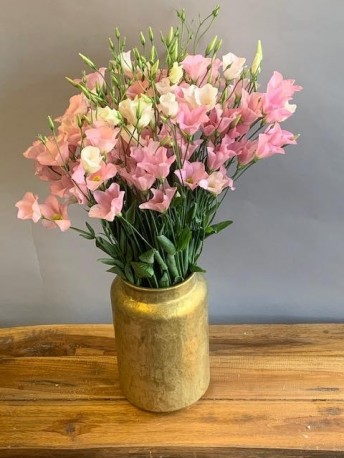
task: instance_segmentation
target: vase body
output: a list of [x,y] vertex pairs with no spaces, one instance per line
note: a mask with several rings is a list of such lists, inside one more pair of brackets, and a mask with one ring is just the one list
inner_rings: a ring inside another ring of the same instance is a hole
[[202,274],[195,273],[184,282],[171,288],[154,289],[137,287],[128,283],[117,277],[111,286],[111,297],[114,321],[120,386],[125,397],[133,404],[143,409],[156,412],[167,412],[177,410],[196,402],[205,392],[209,384],[209,350],[207,284]]

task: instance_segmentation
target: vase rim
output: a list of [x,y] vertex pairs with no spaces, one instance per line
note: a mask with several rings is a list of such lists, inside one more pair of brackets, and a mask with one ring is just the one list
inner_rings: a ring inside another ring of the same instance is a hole
[[194,272],[186,279],[182,282],[175,285],[169,287],[159,288],[155,288],[143,287],[135,285],[121,278],[121,281],[127,286],[137,291],[150,292],[168,292],[177,290],[179,288],[183,287],[190,282],[195,278],[196,273]]

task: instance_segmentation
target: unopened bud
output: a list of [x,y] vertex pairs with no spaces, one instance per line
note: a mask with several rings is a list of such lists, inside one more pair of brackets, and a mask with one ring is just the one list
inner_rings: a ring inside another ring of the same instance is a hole
[[118,40],[119,40],[121,35],[119,30],[117,26],[115,29],[115,35],[117,39]]
[[205,51],[205,55],[208,56],[214,49],[217,42],[218,36],[217,38],[217,34],[213,39],[208,45]]
[[212,12],[212,15],[215,19],[218,15],[220,10],[220,4],[219,6],[218,4]]
[[109,37],[108,41],[109,39],[109,45],[111,50],[114,51],[115,47],[114,48],[114,44],[111,38]]
[[154,40],[154,34],[151,26],[150,28],[149,26],[148,30],[149,38],[152,43]]
[[143,33],[141,31],[140,34],[140,38],[142,46],[145,46],[146,41]]
[[49,115],[48,117],[48,121],[50,129],[53,131],[55,130],[55,126],[53,121],[51,117]]
[[91,68],[95,70],[97,70],[97,68],[95,64],[87,57],[80,53],[79,54],[79,55],[86,64]]
[[258,40],[257,48],[255,57],[254,58],[251,68],[251,73],[254,75],[260,73],[260,65],[262,61],[263,57],[262,47],[261,40]]

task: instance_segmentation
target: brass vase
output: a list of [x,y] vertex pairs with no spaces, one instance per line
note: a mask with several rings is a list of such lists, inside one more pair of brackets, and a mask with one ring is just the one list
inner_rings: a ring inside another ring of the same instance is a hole
[[111,288],[111,297],[114,321],[120,386],[125,397],[133,404],[145,410],[156,412],[166,412],[178,410],[194,403],[204,394],[209,384],[209,348],[207,286],[203,274],[195,273],[184,282],[170,288],[154,289],[137,287],[116,277]]

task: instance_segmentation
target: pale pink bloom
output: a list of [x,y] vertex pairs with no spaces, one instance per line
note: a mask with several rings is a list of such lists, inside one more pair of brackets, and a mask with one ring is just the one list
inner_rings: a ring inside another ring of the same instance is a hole
[[191,108],[201,107],[201,106],[206,108],[206,111],[208,111],[215,107],[217,100],[218,88],[215,87],[208,83],[199,88],[199,87],[193,85],[182,89],[184,96],[184,100],[188,103]]
[[[101,167],[103,161],[103,157],[99,148],[95,146],[86,146],[81,150],[80,159],[80,163],[82,167],[86,173],[93,173],[98,171]],[[77,179],[76,174],[74,179],[78,180]]]
[[36,160],[39,155],[43,153],[44,153],[44,148],[45,148],[43,144],[40,140],[37,140],[33,142],[33,143],[23,154],[25,158],[30,159]]
[[210,121],[203,126],[203,131],[206,136],[210,136],[216,131],[222,133],[227,130],[231,122],[236,118],[237,112],[229,114],[230,116],[225,115],[221,107],[218,103],[210,112],[208,115]]
[[[57,121],[61,122],[65,118],[72,118],[70,117],[76,118],[78,114],[79,115],[81,116],[87,113],[89,106],[89,102],[87,98],[82,94],[72,96],[69,100],[69,105],[67,109],[62,116],[55,119]],[[82,80],[77,80],[80,81]]]
[[211,58],[208,58],[201,55],[188,55],[181,63],[184,70],[193,82],[201,82],[205,77],[208,71],[208,69],[211,65]]
[[41,165],[40,163],[36,161],[35,164],[35,175],[39,177],[42,181],[55,181],[60,180],[62,171],[60,167],[53,167]]
[[288,103],[292,98],[295,92],[302,90],[302,86],[294,85],[295,80],[284,80],[283,77],[279,72],[275,71],[272,76],[267,85],[267,90],[265,94],[263,94],[263,110],[266,122],[281,122],[290,117],[295,110],[296,106]]
[[117,142],[117,136],[120,129],[114,129],[109,126],[104,125],[94,128],[86,129],[85,133],[88,144],[99,148],[102,153],[108,153],[113,149]]
[[222,166],[230,159],[236,156],[236,152],[230,148],[232,147],[230,145],[235,141],[226,136],[226,139],[221,142],[216,148],[212,147],[207,148],[208,153],[207,160],[207,166],[209,170],[217,170]]
[[285,145],[292,144],[296,144],[295,136],[290,131],[282,130],[279,124],[275,123],[273,127],[269,128],[263,133],[259,135],[258,139],[258,143],[256,153],[256,157],[260,159],[269,157],[275,154],[284,154],[285,152],[283,148]]
[[75,183],[75,185],[68,192],[70,197],[69,201],[70,203],[74,203],[76,202],[81,205],[85,205],[89,203],[88,196],[88,190],[85,183]]
[[131,99],[135,99],[136,96],[140,96],[143,94],[147,93],[147,89],[148,89],[150,84],[149,81],[145,80],[144,81],[136,80],[133,84],[129,86],[126,92],[127,97]]
[[166,190],[154,189],[152,187],[151,192],[153,193],[153,197],[149,200],[139,206],[140,209],[157,211],[161,213],[167,211],[176,192],[177,188],[168,187],[164,189]]
[[173,92],[176,87],[176,86],[170,84],[170,80],[168,77],[164,77],[166,78],[163,78],[155,84],[156,88],[160,95],[169,94],[167,93]]
[[114,177],[117,173],[117,168],[114,164],[110,163],[106,164],[102,161],[101,167],[98,171],[90,174],[86,177],[86,181],[87,187],[89,190],[94,191],[101,185],[106,181]]
[[133,69],[131,57],[131,52],[130,50],[126,52],[121,52],[119,55],[120,63],[123,71],[126,76],[131,77],[132,77],[132,73]]
[[178,123],[181,130],[188,134],[193,135],[201,128],[202,124],[206,123],[209,119],[206,114],[207,108],[202,106],[194,109],[190,109],[186,103],[181,103],[179,106],[179,112],[176,118],[177,123]]
[[[107,69],[106,67],[101,67],[98,71],[88,74],[85,77],[85,83],[87,88],[91,91],[95,92],[95,90],[97,86],[102,87],[105,83],[105,73]],[[78,83],[84,81],[81,79],[75,79],[74,81]]]
[[224,170],[214,172],[205,179],[200,180],[199,186],[213,194],[218,195],[227,187],[229,187],[233,190],[235,189],[233,185],[233,180],[226,175],[225,168]]
[[42,223],[45,227],[50,228],[59,227],[61,231],[65,231],[70,228],[71,222],[68,217],[67,210],[67,205],[60,204],[56,197],[51,195],[45,200],[44,204],[40,204],[40,208],[42,215],[43,219]]
[[236,152],[238,160],[238,163],[243,166],[243,165],[247,165],[249,163],[253,160],[254,160],[257,146],[257,141],[244,140],[240,140],[242,141],[236,142],[232,145],[232,149]]
[[240,104],[241,116],[240,123],[243,123],[249,125],[253,124],[256,120],[262,117],[262,94],[258,92],[249,93],[244,89],[242,89]]
[[32,219],[35,223],[38,222],[41,217],[41,213],[40,208],[38,202],[38,196],[28,191],[23,197],[23,199],[17,202],[15,205],[18,209],[17,217],[24,220],[28,219]]
[[126,169],[122,169],[118,172],[128,183],[136,187],[140,191],[145,192],[150,189],[156,180],[154,176],[148,173],[140,167],[134,166],[129,173]]
[[55,141],[54,137],[49,137],[47,142],[45,143],[44,148],[37,156],[36,159],[41,165],[52,166],[64,166],[68,162],[69,158],[69,145],[63,136],[59,135]]
[[150,140],[147,146],[132,148],[131,157],[134,158],[138,166],[143,169],[148,173],[160,180],[166,178],[169,174],[171,165],[176,159],[174,155],[167,157],[167,149],[159,144],[161,143]]
[[91,207],[89,211],[89,217],[104,219],[109,221],[113,221],[116,216],[121,214],[125,192],[120,190],[120,186],[116,183],[114,183],[104,192],[99,190],[94,192],[94,197],[97,203],[97,204]]
[[73,188],[74,184],[69,175],[63,175],[59,180],[53,181],[50,185],[50,190],[51,194],[62,198],[68,195],[69,195],[69,190]]
[[205,170],[205,165],[201,162],[197,162],[199,161],[193,162],[185,161],[182,168],[175,171],[176,176],[178,177],[181,183],[187,186],[192,190],[193,190],[198,186],[200,181],[209,177]]
[[229,54],[224,55],[222,59],[223,71],[223,76],[224,76],[226,80],[232,80],[236,78],[239,78],[243,70],[244,65],[247,59],[239,57],[232,53],[227,53]]

